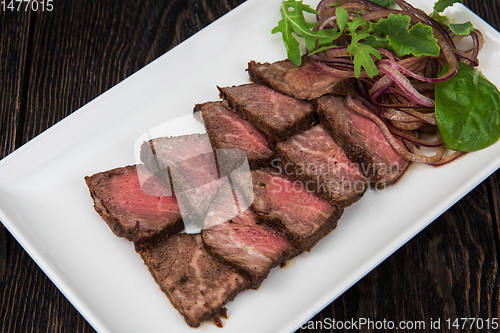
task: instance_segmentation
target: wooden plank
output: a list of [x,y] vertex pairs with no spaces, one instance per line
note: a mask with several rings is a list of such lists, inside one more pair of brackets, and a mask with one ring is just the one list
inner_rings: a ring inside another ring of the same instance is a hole
[[1,29],[0,38],[0,110],[3,110],[0,114],[0,159],[6,156],[15,149],[17,129],[19,120],[22,116],[23,92],[24,94],[22,83],[25,75],[26,61],[28,53],[30,13],[24,13],[0,12],[0,27]]
[[[25,119],[18,142],[25,143],[60,120],[167,51],[171,48],[242,2],[238,0],[227,0],[214,2],[204,1],[101,1],[55,1],[53,12],[37,12],[33,24],[33,45],[29,76],[22,83],[22,74],[10,74],[9,86],[26,86]],[[87,323],[2,226],[0,230],[0,332],[94,332],[91,326]],[[0,140],[3,155],[13,150],[16,134],[17,116],[6,123],[11,129]],[[12,21],[0,21],[0,28],[7,27],[12,30],[10,40],[13,46],[29,34]],[[7,86],[3,72],[0,87]],[[0,55],[4,55],[4,44],[0,44]],[[11,95],[20,94],[17,90],[6,92]]]
[[[16,148],[16,137],[20,137],[18,130],[19,125],[22,121],[24,114],[22,109],[25,103],[23,80],[25,76],[29,53],[30,13],[24,13],[0,12],[0,129],[0,160]],[[0,223],[0,332],[15,331],[10,329],[17,322],[8,320],[14,310],[15,305],[8,296],[11,289],[12,277],[10,266],[12,262],[12,251],[20,247],[12,238],[4,226]]]
[[469,0],[464,0],[463,4],[466,6],[496,29],[498,30],[500,26],[500,17],[498,14],[500,10],[500,5],[499,1]]

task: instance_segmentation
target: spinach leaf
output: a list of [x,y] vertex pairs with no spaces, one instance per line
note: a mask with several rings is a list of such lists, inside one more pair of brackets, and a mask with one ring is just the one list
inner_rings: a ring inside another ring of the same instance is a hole
[[435,111],[438,128],[447,147],[453,150],[470,152],[482,149],[496,142],[500,136],[500,94],[497,88],[491,82],[487,80],[481,72],[474,68],[459,61],[459,72],[449,80],[436,84],[435,95]]

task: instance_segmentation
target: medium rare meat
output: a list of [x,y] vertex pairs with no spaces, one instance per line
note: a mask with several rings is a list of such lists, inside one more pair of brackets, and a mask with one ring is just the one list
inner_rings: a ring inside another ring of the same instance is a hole
[[115,169],[85,177],[86,184],[94,201],[94,208],[109,226],[115,235],[135,242],[137,246],[155,243],[163,240],[169,236],[182,230],[184,226],[177,201],[168,188],[157,178],[151,174],[141,165],[135,165]]
[[293,245],[303,251],[310,251],[317,242],[336,227],[338,221],[343,212],[343,208],[337,208],[324,199],[306,190],[304,184],[295,177],[280,173],[278,169],[261,169],[252,172],[254,191],[254,201],[252,206],[257,215],[265,222],[274,226],[279,230],[286,234]]
[[179,204],[180,209],[187,232],[199,232],[203,222],[204,217],[212,199],[216,193],[218,188],[223,182],[219,175],[214,153],[210,147],[210,151],[181,161],[174,165],[169,167],[170,175],[175,195]]
[[[141,146],[140,156],[141,160],[149,171],[154,174],[162,176],[167,184],[170,184],[168,172],[168,168],[180,163],[189,164],[186,160],[190,160],[194,163],[198,158],[198,164],[203,165],[209,177],[213,178],[215,163],[210,142],[207,134],[194,134],[170,137],[160,137],[144,142]],[[209,182],[205,179],[203,172],[197,173],[196,170],[190,170],[194,177],[193,182],[197,184]]]
[[279,93],[266,86],[258,84],[245,84],[243,85],[228,87],[219,87],[221,97],[228,101],[229,105],[238,113],[260,130],[277,141],[282,141],[313,126],[317,121],[317,115],[313,107],[311,102],[299,100]]
[[166,183],[171,182],[176,196],[187,232],[198,232],[201,228],[208,208],[218,189],[229,177],[235,186],[241,189],[240,193],[245,193],[246,198],[240,198],[241,204],[247,203],[243,210],[249,207],[253,198],[252,185],[248,160],[244,152],[234,149],[217,149],[213,151],[207,134],[193,134],[179,137],[161,138],[150,140],[142,145],[142,151],[141,155],[153,171],[158,165],[160,169],[164,169],[168,171],[158,173],[167,176]]
[[397,151],[393,149],[376,124],[367,118],[350,109],[345,102],[345,98],[332,96],[325,96],[318,99],[316,104],[323,126],[330,132],[336,143],[342,147],[350,158],[361,166],[364,173],[371,181],[373,185],[379,188],[394,183],[407,168],[409,161],[402,157]]
[[257,216],[251,209],[243,210],[239,207],[239,194],[232,190],[229,181],[220,188],[207,213],[203,229],[201,233],[206,249],[218,259],[232,266],[247,277],[251,282],[253,287],[257,287],[266,277],[272,268],[297,254],[298,250],[294,248],[285,235],[268,226],[261,223]]
[[338,207],[346,207],[360,199],[367,189],[368,181],[361,171],[358,165],[352,162],[347,156],[343,149],[336,144],[325,128],[321,125],[317,125],[309,130],[294,136],[287,141],[278,143],[276,149],[280,160],[279,169],[286,174],[293,175],[302,181],[306,189],[319,195]]
[[144,142],[141,146],[141,159],[150,171],[160,175],[164,182],[172,187],[180,208],[187,232],[194,232],[198,230],[192,226],[200,227],[207,209],[218,188],[222,183],[214,154],[207,133],[203,134],[194,134],[172,137],[160,137]]
[[303,100],[312,100],[327,94],[346,95],[359,93],[354,79],[345,77],[341,78],[332,76],[322,71],[316,67],[305,57],[301,66],[297,66],[288,59],[271,63],[258,63],[252,60],[248,65],[247,70],[253,82],[265,85],[280,93]]
[[202,230],[202,235],[205,246],[209,252],[217,258],[230,265],[250,279],[253,288],[256,288],[267,276],[271,269],[297,254],[298,252],[283,234],[261,223],[253,211],[249,209],[235,217],[224,222]]
[[272,158],[274,154],[270,148],[271,144],[271,139],[265,135],[249,122],[229,110],[220,102],[207,102],[203,104],[197,104],[194,109],[194,113],[201,112],[204,124],[211,142],[213,149],[235,149],[244,152],[247,156],[249,165],[251,169],[259,168],[268,164]]
[[138,251],[155,280],[172,304],[185,319],[189,326],[198,327],[202,321],[212,318],[216,324],[221,327],[219,316],[225,314],[224,305],[231,300],[240,292],[248,288],[249,284],[248,280],[228,267],[216,260],[206,252],[200,234],[177,234],[169,238],[164,242],[150,248],[140,249]]
[[[218,178],[208,183],[201,184],[195,187],[191,187],[188,178],[186,176],[190,170],[197,167],[197,165],[193,164],[184,169],[178,168],[179,166],[171,169],[172,179],[176,196],[187,232],[198,232],[202,225],[204,217],[210,204],[218,189],[225,180]],[[203,166],[199,168],[203,171]]]

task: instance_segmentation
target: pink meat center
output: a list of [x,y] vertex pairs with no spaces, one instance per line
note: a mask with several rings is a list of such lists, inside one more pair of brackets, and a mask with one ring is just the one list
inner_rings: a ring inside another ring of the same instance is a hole
[[129,212],[135,214],[151,216],[160,216],[166,213],[179,212],[179,207],[175,197],[166,195],[169,191],[158,179],[152,176],[143,183],[143,187],[146,188],[148,193],[155,193],[158,195],[149,195],[144,192],[139,181],[139,177],[136,173],[122,174],[113,181],[113,193],[115,193],[114,201],[124,209]]

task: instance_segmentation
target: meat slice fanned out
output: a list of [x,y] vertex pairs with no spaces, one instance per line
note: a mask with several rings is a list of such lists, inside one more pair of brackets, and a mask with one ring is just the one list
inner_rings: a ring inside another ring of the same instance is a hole
[[252,169],[267,165],[273,157],[273,152],[270,148],[271,143],[271,139],[258,130],[254,125],[228,109],[220,102],[205,102],[207,103],[195,105],[194,113],[201,112],[204,124],[211,142],[213,149],[235,149],[244,152],[247,156],[250,167]]
[[216,324],[221,325],[219,316],[224,316],[225,311],[223,307],[239,293],[250,286],[248,280],[225,265],[216,260],[206,252],[200,234],[177,234],[169,238],[164,242],[150,248],[140,249],[138,251],[155,280],[172,304],[192,327],[198,327],[203,320],[213,319]]
[[150,172],[155,173],[159,171],[186,159],[198,156],[211,150],[210,142],[207,135],[195,133],[195,134],[167,137],[169,136],[155,138],[145,142],[141,146],[141,160],[150,171]]
[[266,86],[258,84],[245,84],[243,85],[228,87],[219,87],[220,94],[237,113],[241,115],[260,130],[277,141],[282,141],[313,126],[317,121],[317,115],[310,101],[302,101],[279,93]]
[[248,65],[248,72],[252,81],[258,83],[268,86],[274,90],[283,94],[303,100],[312,100],[327,94],[346,95],[359,93],[355,80],[350,78],[343,78],[335,77],[326,73],[315,67],[313,63],[304,58],[301,66],[297,66],[288,59],[271,63],[258,63],[252,60]]
[[184,228],[177,201],[168,188],[157,178],[150,173],[141,165],[135,165],[115,169],[85,177],[86,184],[94,201],[94,208],[109,226],[115,235],[135,242],[137,246],[159,242],[171,235],[180,231]]
[[347,154],[352,160],[360,165],[364,173],[371,181],[374,186],[381,187],[391,184],[398,179],[407,168],[409,161],[404,158],[395,150],[392,147],[376,124],[369,119],[357,113],[349,108],[345,102],[345,98],[332,96],[325,96],[320,98],[316,101],[316,105],[322,124],[330,133],[336,142],[345,150]]
[[278,143],[276,149],[280,160],[279,169],[286,174],[293,175],[302,181],[306,189],[319,195],[338,207],[345,207],[360,199],[368,188],[368,180],[362,173],[358,165],[352,162],[347,156],[343,149],[337,145],[328,132],[322,125],[317,125],[312,128],[291,138],[287,141]]
[[150,171],[160,175],[163,181],[172,187],[179,205],[187,232],[197,231],[193,226],[200,226],[210,202],[221,184],[220,176],[216,159],[207,134],[193,134],[171,137],[159,137],[143,143],[141,147],[141,158]]
[[254,188],[254,201],[252,207],[258,216],[268,224],[273,225],[288,236],[293,245],[303,251],[309,251],[318,241],[335,228],[343,210],[334,206],[327,201],[306,190],[304,184],[295,177],[280,173],[278,169],[264,169],[252,171],[252,176]]
[[251,282],[253,287],[257,287],[266,277],[272,268],[299,253],[288,240],[285,235],[266,225],[261,223],[256,214],[250,209],[243,210],[239,203],[245,199],[237,199],[244,197],[239,189],[234,190],[229,180],[219,190],[212,202],[206,215],[203,229],[201,233],[207,251],[220,260],[230,265],[246,276]]
[[[168,137],[158,137],[145,142],[141,145],[140,158],[148,170],[153,174],[162,176],[165,183],[170,184],[168,172],[168,168],[192,159],[196,164],[201,165],[205,168],[207,172],[198,172],[195,169],[187,171],[192,174],[193,181],[198,185],[202,183],[208,183],[211,179],[215,179],[217,175],[214,176],[215,161],[210,161],[213,157],[211,144],[207,134],[196,134]],[[195,162],[196,158],[201,160],[199,162]]]
[[265,279],[272,268],[282,263],[298,253],[288,240],[285,235],[261,223],[253,211],[250,209],[227,221],[202,230],[203,241],[208,251],[217,258],[230,265],[246,276],[251,282],[254,289]]

